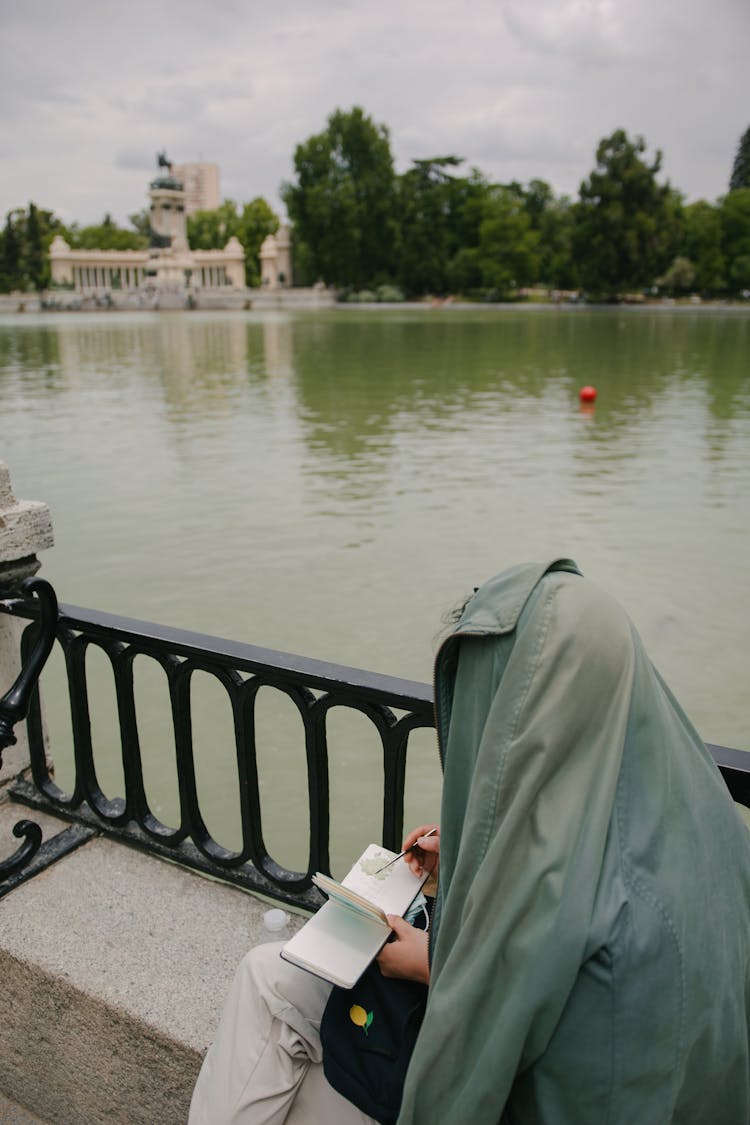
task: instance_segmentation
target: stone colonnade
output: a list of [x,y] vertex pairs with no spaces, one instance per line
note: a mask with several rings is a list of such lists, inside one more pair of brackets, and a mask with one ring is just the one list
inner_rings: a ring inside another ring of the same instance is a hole
[[212,288],[228,284],[226,268],[217,266],[215,267],[207,266],[209,267],[201,267],[194,271],[193,276],[191,280],[193,285],[198,284],[205,288]]
[[51,245],[49,253],[53,285],[72,287],[76,292],[130,290],[167,284],[172,288],[176,283],[192,289],[221,289],[228,287],[243,289],[245,285],[244,249],[236,237],[232,237],[223,249],[190,251],[173,249],[112,251],[71,249],[63,237],[57,234]]
[[78,291],[89,289],[137,288],[145,282],[145,271],[143,267],[132,265],[118,267],[114,266],[73,265],[71,278],[74,289]]

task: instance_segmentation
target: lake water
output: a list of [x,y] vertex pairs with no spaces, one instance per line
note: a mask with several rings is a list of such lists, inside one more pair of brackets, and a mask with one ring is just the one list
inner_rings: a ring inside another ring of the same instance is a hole
[[[53,582],[61,600],[419,680],[431,678],[433,645],[444,612],[484,579],[517,562],[567,555],[622,602],[636,623],[654,660],[706,739],[750,750],[750,711],[746,703],[750,603],[750,316],[746,310],[508,308],[496,309],[342,309],[316,313],[97,313],[0,316],[0,457],[8,463],[16,496],[50,504],[57,545],[42,555],[42,574]],[[413,785],[406,818],[434,811],[439,783],[430,741],[424,748],[424,784]],[[347,790],[332,795],[357,810],[368,802],[368,780]],[[299,768],[291,761],[280,773],[300,804]],[[595,409],[582,411],[577,392],[586,383],[599,389]],[[214,814],[219,820],[225,800],[219,770]],[[348,845],[354,811],[335,831]],[[288,805],[280,792],[273,807],[283,821]],[[377,809],[366,828],[377,834]],[[285,860],[281,829],[276,857]]]

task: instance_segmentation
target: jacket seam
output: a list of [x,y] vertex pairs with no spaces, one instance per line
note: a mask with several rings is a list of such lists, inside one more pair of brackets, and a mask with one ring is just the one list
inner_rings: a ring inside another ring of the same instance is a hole
[[552,610],[553,599],[557,592],[557,586],[544,592],[545,601],[541,607],[541,621],[534,648],[530,657],[528,670],[520,693],[518,702],[512,715],[509,726],[506,750],[501,753],[495,779],[491,818],[491,822],[487,826],[480,855],[483,859],[496,828],[498,817],[498,809],[503,791],[503,785],[508,756],[517,733],[519,721],[525,706],[531,686],[539,666],[541,654],[547,637]]
[[[625,836],[624,813],[621,802],[616,800],[616,812],[620,853],[620,864],[625,887],[637,897],[649,904],[659,916],[674,946],[678,968],[679,990],[678,1017],[678,1041],[675,1047],[672,1069],[672,1105],[675,1102],[679,1077],[678,1061],[683,1056],[685,1037],[685,1021],[686,989],[683,951],[674,922],[664,904],[636,873],[627,858],[627,845]],[[630,761],[626,766],[629,772]]]

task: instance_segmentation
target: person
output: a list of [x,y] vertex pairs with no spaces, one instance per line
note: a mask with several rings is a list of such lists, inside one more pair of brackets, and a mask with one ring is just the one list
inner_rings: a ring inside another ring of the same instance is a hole
[[[406,862],[439,870],[429,943],[400,920],[391,920],[397,937],[379,956],[384,975],[429,977],[428,1003],[406,1078],[398,1125],[538,1125],[733,1124],[750,1121],[750,838],[712,758],[648,657],[631,622],[616,602],[585,579],[570,559],[512,568],[481,586],[438,651],[435,668],[435,710],[444,781],[439,838],[423,839],[424,825],[408,835],[403,846],[418,839],[422,850]],[[300,974],[285,983],[274,1010],[254,992],[234,997],[239,1016],[228,1020],[205,1064],[244,1089],[244,1115],[211,1116],[210,1083],[199,1080],[195,1093],[208,1116],[191,1116],[191,1125],[249,1125],[269,1121],[366,1122],[348,1102],[330,1109],[314,1033],[326,996],[300,1000]],[[305,1058],[285,1083],[286,1101],[276,1117],[263,1115],[264,1086],[255,1084],[246,1044],[254,1035],[262,1045],[255,1056]],[[292,1050],[283,1038],[291,1026],[295,1037]]]

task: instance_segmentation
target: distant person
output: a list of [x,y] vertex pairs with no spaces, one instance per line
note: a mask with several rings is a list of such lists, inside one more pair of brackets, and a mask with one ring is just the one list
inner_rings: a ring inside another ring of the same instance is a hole
[[[707,750],[647,657],[636,631],[616,602],[583,579],[572,562],[561,560],[548,566],[520,566],[481,586],[438,652],[434,698],[444,779],[440,837],[425,841],[411,864],[440,867],[429,949],[424,935],[395,920],[396,939],[379,956],[384,974],[430,980],[427,1008],[406,1079],[398,1125],[738,1125],[750,1121],[750,837]],[[277,946],[252,950],[240,967],[195,1092],[189,1125],[364,1122],[371,1120],[333,1091],[323,1077],[318,1026],[330,987],[279,959]]]

